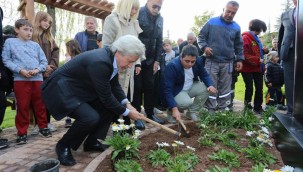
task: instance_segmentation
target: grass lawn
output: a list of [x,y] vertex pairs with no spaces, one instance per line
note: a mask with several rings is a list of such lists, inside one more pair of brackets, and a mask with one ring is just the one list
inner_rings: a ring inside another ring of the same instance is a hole
[[14,126],[15,126],[15,120],[16,110],[11,110],[11,108],[9,107],[7,107],[6,110],[3,122],[1,126],[3,128],[8,128]]
[[[4,120],[1,127],[4,128],[6,128],[11,127],[15,125],[15,118],[16,112],[15,110],[11,110],[9,106],[6,110],[4,118]],[[244,101],[245,85],[242,78],[241,73],[238,78],[238,82],[236,83],[235,94],[235,99],[237,100]],[[265,85],[263,87],[263,98],[267,90],[267,89]]]

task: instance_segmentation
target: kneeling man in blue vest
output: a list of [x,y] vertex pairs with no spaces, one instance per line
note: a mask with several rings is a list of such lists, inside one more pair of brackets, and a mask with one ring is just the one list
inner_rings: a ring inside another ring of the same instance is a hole
[[200,109],[203,108],[205,101],[208,99],[209,93],[216,93],[217,89],[213,85],[212,81],[209,75],[205,69],[202,62],[202,58],[198,57],[198,50],[195,46],[191,45],[186,45],[182,50],[180,56],[172,61],[165,67],[165,71],[163,81],[163,87],[164,101],[168,109],[167,117],[168,123],[176,123],[176,120],[180,119],[180,110],[187,110],[186,117],[196,122],[198,119],[197,115]]

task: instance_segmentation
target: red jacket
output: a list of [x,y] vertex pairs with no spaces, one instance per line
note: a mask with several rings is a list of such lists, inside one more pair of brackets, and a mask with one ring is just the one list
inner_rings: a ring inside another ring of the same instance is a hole
[[261,57],[260,48],[256,41],[254,37],[249,31],[242,33],[244,53],[245,60],[243,62],[243,67],[241,71],[242,72],[262,72],[261,67],[260,59]]

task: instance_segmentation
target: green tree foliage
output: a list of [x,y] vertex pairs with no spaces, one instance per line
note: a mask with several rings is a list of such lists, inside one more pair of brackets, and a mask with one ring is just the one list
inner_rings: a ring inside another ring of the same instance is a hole
[[[292,0],[285,0],[285,3],[281,4],[282,8],[282,12],[288,11],[289,9],[294,7],[293,2]],[[281,22],[281,16],[278,16],[276,22],[275,28],[278,32]]]
[[198,35],[202,27],[215,13],[214,11],[210,12],[208,11],[204,11],[202,15],[195,16],[194,19],[194,25],[191,29],[192,32],[196,34],[194,35]]

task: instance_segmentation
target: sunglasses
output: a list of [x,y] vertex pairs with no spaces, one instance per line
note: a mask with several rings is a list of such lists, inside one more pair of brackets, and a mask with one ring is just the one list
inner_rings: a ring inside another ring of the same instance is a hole
[[158,9],[160,11],[161,10],[161,6],[155,4],[151,6],[153,7],[152,8],[154,9]]

